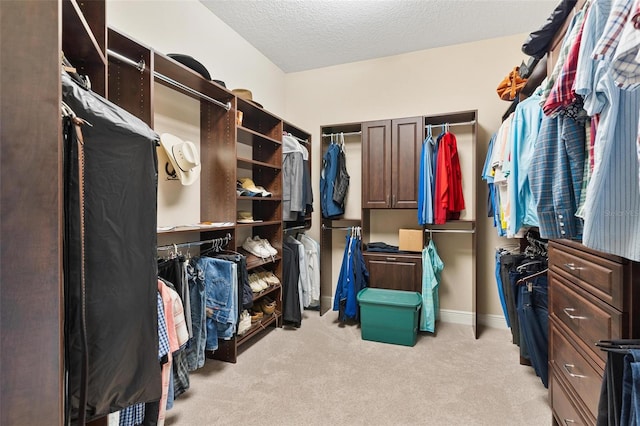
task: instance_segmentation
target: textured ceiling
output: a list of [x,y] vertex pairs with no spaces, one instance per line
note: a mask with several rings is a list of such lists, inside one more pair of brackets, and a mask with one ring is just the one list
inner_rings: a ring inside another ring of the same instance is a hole
[[294,72],[455,44],[534,31],[541,26],[560,0],[303,0],[199,0],[209,9],[285,72]]

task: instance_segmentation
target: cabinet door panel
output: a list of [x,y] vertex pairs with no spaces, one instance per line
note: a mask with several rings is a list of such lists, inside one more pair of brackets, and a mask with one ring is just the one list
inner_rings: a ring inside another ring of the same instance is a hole
[[362,208],[391,208],[391,124],[389,120],[379,121],[363,123],[362,128],[362,159],[363,163],[362,172]]
[[420,160],[424,131],[424,127],[422,117],[414,117],[392,120],[392,169],[391,173],[392,187],[392,208],[417,208],[418,181],[420,166]]

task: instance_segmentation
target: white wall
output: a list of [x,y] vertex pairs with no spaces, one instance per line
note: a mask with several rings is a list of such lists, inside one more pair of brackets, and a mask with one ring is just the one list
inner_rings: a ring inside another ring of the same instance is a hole
[[[525,58],[519,49],[527,34],[414,52],[395,56],[288,74],[285,80],[286,118],[290,121],[311,132],[314,144],[313,149],[314,188],[318,188],[321,153],[320,126],[325,125],[421,115],[432,115],[457,111],[478,109],[479,122],[476,171],[481,172],[490,136],[500,125],[502,115],[510,104],[499,99],[494,90],[501,79]],[[494,252],[496,247],[507,242],[497,236],[490,219],[486,218],[486,185],[480,182],[477,200],[478,312],[502,317],[494,276]],[[455,253],[443,246],[446,253],[441,254],[450,274],[449,285],[442,289],[442,309],[465,311],[470,299],[468,292],[453,287],[462,285],[469,275],[468,264],[460,262]],[[389,216],[385,212],[382,221],[417,227],[417,222],[405,213]],[[357,215],[360,207],[359,192],[350,190],[347,207],[349,219]],[[360,159],[347,153],[349,171],[359,179]],[[312,220],[316,224],[311,233],[319,239],[319,205]],[[333,259],[342,257],[342,251],[336,246]],[[337,275],[338,263],[334,262],[333,272]],[[343,245],[342,238],[337,236],[338,245]],[[393,243],[394,233],[386,236]],[[350,145],[351,150],[357,151],[356,147]]]

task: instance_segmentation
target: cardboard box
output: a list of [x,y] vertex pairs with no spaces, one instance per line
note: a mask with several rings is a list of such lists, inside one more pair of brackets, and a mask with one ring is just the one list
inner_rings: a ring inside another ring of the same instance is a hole
[[419,316],[419,311],[422,301],[421,294],[414,292],[376,288],[365,288],[358,293],[357,298],[360,307],[361,339],[366,340],[409,346],[414,346],[416,342]]
[[424,231],[421,229],[399,229],[399,250],[417,252],[421,252],[424,247]]

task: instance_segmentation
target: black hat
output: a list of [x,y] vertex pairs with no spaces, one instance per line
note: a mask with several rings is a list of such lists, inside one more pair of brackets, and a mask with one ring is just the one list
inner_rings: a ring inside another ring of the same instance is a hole
[[211,81],[211,77],[208,71],[204,65],[192,57],[187,55],[181,54],[170,54],[167,54],[167,56],[179,62],[201,75],[205,80]]

